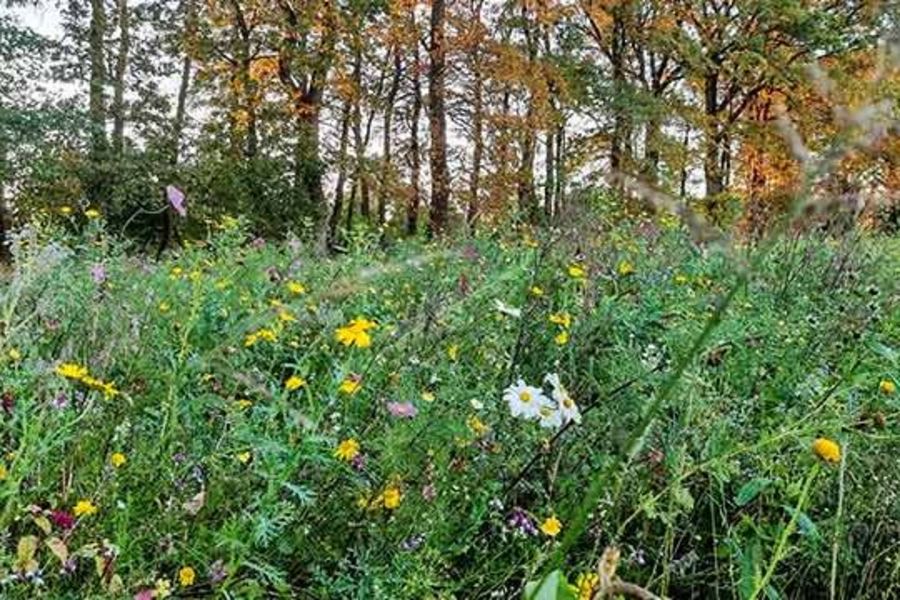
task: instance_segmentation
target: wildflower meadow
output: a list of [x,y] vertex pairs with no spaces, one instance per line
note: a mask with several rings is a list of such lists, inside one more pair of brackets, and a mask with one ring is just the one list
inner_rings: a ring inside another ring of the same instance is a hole
[[825,597],[828,589],[897,591],[898,370],[897,239],[864,237],[851,247],[820,236],[796,237],[768,247],[764,270],[744,272],[734,267],[761,250],[696,246],[680,227],[627,222],[573,245],[547,232],[512,229],[453,243],[402,242],[380,250],[377,238],[361,238],[348,254],[327,260],[296,244],[253,241],[236,219],[214,224],[208,236],[159,261],[133,255],[106,231],[102,216],[69,234],[57,222],[25,228],[14,241],[15,269],[3,277],[2,297],[2,596],[7,598],[164,597],[464,598],[489,597],[592,598],[601,585],[613,596],[633,584],[649,597]]

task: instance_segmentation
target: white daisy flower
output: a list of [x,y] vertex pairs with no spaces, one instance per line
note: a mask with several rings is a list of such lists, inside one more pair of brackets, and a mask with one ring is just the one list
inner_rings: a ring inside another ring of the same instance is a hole
[[573,421],[579,424],[581,423],[581,417],[579,409],[574,400],[566,389],[561,383],[558,374],[552,373],[545,376],[545,382],[551,386],[552,390],[551,395],[559,407],[559,411],[563,422]]
[[544,396],[541,389],[528,385],[520,378],[515,384],[511,385],[504,391],[503,400],[508,403],[512,417],[536,418],[540,416],[541,407],[549,403],[549,399]]
[[563,421],[563,416],[561,410],[551,403],[549,402],[541,406],[539,415],[541,427],[556,429],[562,425]]

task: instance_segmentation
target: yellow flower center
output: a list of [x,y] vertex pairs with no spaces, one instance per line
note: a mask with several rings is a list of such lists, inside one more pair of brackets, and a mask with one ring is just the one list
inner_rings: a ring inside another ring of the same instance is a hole
[[520,401],[527,404],[531,402],[532,400],[532,394],[528,391],[521,391],[519,394]]

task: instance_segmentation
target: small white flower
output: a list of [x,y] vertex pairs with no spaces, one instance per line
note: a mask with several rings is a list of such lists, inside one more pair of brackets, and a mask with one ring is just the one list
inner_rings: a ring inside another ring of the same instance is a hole
[[497,310],[501,313],[514,318],[521,318],[522,313],[521,309],[510,306],[498,299],[495,299],[495,306]]
[[581,423],[581,417],[579,409],[574,400],[566,389],[561,383],[558,374],[552,373],[545,376],[545,380],[552,388],[551,395],[558,405],[563,422],[573,421],[579,424]]
[[561,410],[551,403],[541,406],[539,415],[541,427],[555,429],[559,428],[562,424],[563,420],[563,416]]
[[551,403],[544,395],[541,389],[528,385],[520,378],[515,384],[511,385],[504,391],[503,400],[508,403],[512,417],[536,418],[540,417],[541,407]]

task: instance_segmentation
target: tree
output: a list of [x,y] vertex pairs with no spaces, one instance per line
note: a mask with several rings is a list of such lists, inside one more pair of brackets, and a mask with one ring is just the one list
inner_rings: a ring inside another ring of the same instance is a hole
[[431,143],[430,160],[432,185],[431,204],[428,229],[429,235],[438,236],[445,234],[448,224],[449,202],[449,173],[447,163],[447,141],[445,105],[446,51],[445,29],[446,25],[446,11],[445,0],[433,0],[430,21],[430,40],[429,53],[430,61],[429,84],[429,116]]

